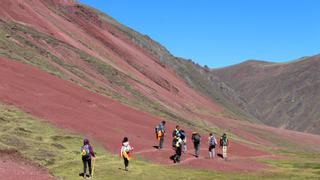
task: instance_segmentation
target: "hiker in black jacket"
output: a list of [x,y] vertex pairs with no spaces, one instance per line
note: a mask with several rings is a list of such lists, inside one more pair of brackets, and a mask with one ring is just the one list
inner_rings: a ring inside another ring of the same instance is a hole
[[195,132],[193,132],[192,135],[192,141],[194,145],[195,153],[195,155],[198,159],[200,151],[200,147],[201,137],[199,133]]

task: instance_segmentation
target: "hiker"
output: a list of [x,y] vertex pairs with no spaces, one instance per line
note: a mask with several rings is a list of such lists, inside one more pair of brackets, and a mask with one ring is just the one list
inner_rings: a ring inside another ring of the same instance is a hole
[[175,137],[176,139],[175,150],[175,154],[173,158],[174,163],[180,163],[180,162],[182,151],[183,142],[180,136],[180,134],[177,134],[177,137]]
[[195,132],[193,132],[192,135],[192,141],[194,145],[195,153],[195,157],[197,157],[198,159],[200,151],[200,147],[201,137],[199,133]]
[[187,149],[187,139],[185,131],[181,129],[179,133],[180,133],[180,137],[182,140],[183,147],[182,150],[183,153],[186,153]]
[[[83,177],[86,178],[87,176],[90,177],[92,176],[92,164],[91,162],[92,158],[95,158],[95,155],[92,146],[90,144],[88,139],[84,139],[83,142],[83,146],[81,147],[81,151],[83,166]],[[89,168],[89,174],[87,174],[87,165]]]
[[172,146],[175,150],[176,147],[176,145],[178,138],[179,136],[180,138],[180,128],[178,124],[175,129],[172,133],[173,140],[172,141]]
[[222,147],[222,156],[224,160],[227,160],[227,148],[229,144],[229,141],[227,137],[226,133],[223,133],[223,134],[220,139],[220,147]]
[[213,134],[211,133],[210,132],[208,140],[209,150],[209,158],[214,158],[216,153],[215,150],[216,144],[217,146],[217,141]]
[[123,156],[125,168],[125,171],[128,171],[128,169],[130,158],[130,154],[133,150],[133,147],[130,146],[127,136],[126,138],[125,136],[122,142],[121,152],[120,154],[122,158]]
[[159,144],[158,149],[162,149],[163,148],[164,138],[165,132],[164,128],[166,123],[166,121],[162,121],[159,125],[157,125],[155,129],[156,137],[159,142]]

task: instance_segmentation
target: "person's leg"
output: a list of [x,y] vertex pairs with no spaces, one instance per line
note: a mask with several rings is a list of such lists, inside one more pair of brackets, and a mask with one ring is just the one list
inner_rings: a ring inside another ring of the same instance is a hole
[[127,158],[123,157],[124,161],[125,169],[125,171],[128,171],[128,166],[129,162]]
[[175,164],[177,162],[178,150],[176,147],[175,154],[173,157],[173,160]]
[[129,159],[126,159],[126,169],[128,172],[129,163]]
[[182,152],[182,147],[181,146],[177,148],[177,161],[179,164],[181,156]]
[[214,148],[210,151],[212,151],[212,158],[215,158],[216,153],[215,152],[215,148]]
[[91,161],[92,163],[91,159],[88,159],[89,175],[91,176],[92,174],[92,164]]
[[197,144],[197,149],[196,156],[198,157],[200,153],[200,143]]
[[222,147],[223,153],[223,158],[226,159],[227,157],[227,147],[225,146]]
[[159,147],[157,148],[162,149],[163,148],[164,136],[161,136],[160,138]]
[[87,165],[87,160],[83,158],[82,160],[83,162],[83,176],[86,177]]

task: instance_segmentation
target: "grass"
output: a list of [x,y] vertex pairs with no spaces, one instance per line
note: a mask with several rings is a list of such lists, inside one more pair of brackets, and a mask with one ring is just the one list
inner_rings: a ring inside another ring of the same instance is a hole
[[[0,105],[0,150],[11,149],[15,149],[24,157],[48,169],[50,173],[56,177],[63,179],[79,179],[78,175],[81,171],[82,165],[80,158],[80,148],[84,135],[78,134],[64,130],[60,130],[53,126],[27,114],[15,108],[2,105]],[[102,148],[97,142],[92,142],[97,156],[95,172],[95,179],[191,179],[284,179],[316,179],[320,173],[320,163],[313,158],[319,153],[309,157],[301,157],[291,160],[260,160],[262,161],[276,168],[277,169],[268,170],[264,172],[254,173],[225,173],[184,168],[178,166],[170,167],[151,163],[136,156],[130,163],[130,172],[123,171],[122,159],[115,155],[111,154]]]

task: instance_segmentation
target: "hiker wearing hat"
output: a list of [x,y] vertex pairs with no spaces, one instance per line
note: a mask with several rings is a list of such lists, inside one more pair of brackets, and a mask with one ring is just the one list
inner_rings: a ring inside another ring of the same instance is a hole
[[195,157],[197,157],[198,159],[200,151],[200,147],[201,137],[199,133],[195,132],[193,132],[192,135],[192,141],[194,145],[195,153]]
[[[83,177],[86,178],[88,176],[92,176],[92,164],[91,162],[92,158],[95,158],[95,155],[92,146],[90,144],[88,139],[84,139],[83,144],[82,148],[81,146],[81,151],[83,166]],[[89,168],[89,174],[87,174],[87,165]]]

